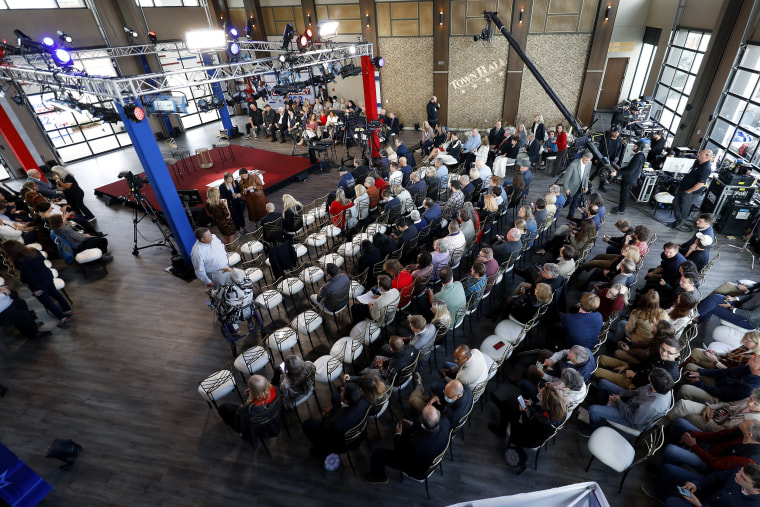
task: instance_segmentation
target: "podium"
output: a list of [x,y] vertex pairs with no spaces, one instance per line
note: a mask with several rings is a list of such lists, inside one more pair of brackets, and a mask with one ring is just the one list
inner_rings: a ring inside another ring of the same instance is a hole
[[13,507],[33,507],[43,500],[53,488],[4,445],[0,442],[0,498],[9,505]]

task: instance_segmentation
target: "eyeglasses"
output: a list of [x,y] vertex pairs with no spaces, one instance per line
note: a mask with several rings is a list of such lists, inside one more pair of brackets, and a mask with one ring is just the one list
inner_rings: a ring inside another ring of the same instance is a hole
[[675,355],[679,353],[676,351],[669,350],[661,347],[660,350],[663,353],[669,355]]

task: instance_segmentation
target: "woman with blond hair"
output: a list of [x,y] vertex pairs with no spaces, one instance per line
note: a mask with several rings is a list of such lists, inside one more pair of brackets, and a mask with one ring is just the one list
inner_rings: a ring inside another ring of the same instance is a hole
[[660,308],[660,298],[658,292],[651,290],[642,296],[634,310],[630,313],[628,321],[620,320],[617,325],[617,331],[613,340],[620,342],[624,336],[628,336],[629,340],[633,346],[640,347],[647,347],[651,341],[656,324],[663,319],[667,319],[668,315],[664,310]]
[[691,359],[700,367],[706,369],[719,369],[732,368],[745,365],[751,359],[760,354],[760,331],[751,331],[744,334],[740,345],[736,348],[732,350],[729,345],[721,342],[713,342],[708,346],[707,350],[700,348],[695,348],[692,352]]
[[216,187],[209,187],[207,190],[207,199],[205,205],[208,211],[218,228],[223,237],[225,243],[231,243],[234,239],[236,228],[234,223],[226,200],[220,198],[220,190]]
[[358,183],[355,187],[355,192],[356,196],[354,199],[354,204],[357,210],[357,217],[359,221],[364,220],[368,217],[370,205],[370,198],[365,186]]
[[282,196],[283,206],[283,229],[287,234],[292,235],[299,231],[303,228],[303,218],[302,220],[303,207],[302,203],[297,200],[290,194],[285,194]]
[[219,406],[218,411],[221,417],[226,424],[242,435],[243,440],[247,440],[253,449],[257,448],[259,435],[264,438],[276,436],[280,431],[281,421],[279,417],[273,418],[267,425],[254,428],[250,423],[251,418],[268,410],[275,401],[279,395],[279,391],[274,387],[262,375],[252,375],[247,381],[248,389],[244,390],[248,399],[241,405],[226,403]]
[[448,330],[452,321],[452,317],[445,302],[441,300],[434,300],[431,309],[433,316],[431,323],[438,329],[444,328]]

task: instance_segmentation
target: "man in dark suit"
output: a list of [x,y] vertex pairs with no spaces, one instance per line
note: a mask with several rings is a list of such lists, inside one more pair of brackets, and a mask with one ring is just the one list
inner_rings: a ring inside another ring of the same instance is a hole
[[392,356],[390,366],[396,370],[399,374],[403,369],[411,364],[415,361],[419,351],[412,346],[406,347],[402,338],[398,336],[393,336],[390,340],[390,345]]
[[400,216],[403,206],[400,200],[396,197],[391,197],[391,193],[389,189],[385,189],[382,193],[382,196],[386,201],[383,212],[389,212],[389,219],[394,220]]
[[423,206],[425,210],[421,216],[429,223],[433,223],[433,221],[441,217],[442,211],[440,205],[434,200],[428,197],[423,202]]
[[[282,221],[279,222],[279,229],[274,224],[281,219],[281,214],[275,212],[275,205],[272,203],[267,203],[266,208],[267,214],[261,220],[261,226],[264,227],[264,235],[266,240],[270,242],[275,242],[280,241],[283,237],[284,233],[282,229]],[[272,224],[269,226],[265,225],[267,224]]]
[[394,439],[394,450],[378,449],[373,452],[371,460],[371,471],[364,476],[366,480],[373,483],[386,484],[389,480],[385,470],[386,466],[402,471],[415,478],[423,479],[436,457],[446,449],[449,439],[450,421],[441,415],[434,406],[427,406],[423,411],[420,423],[413,423],[408,420],[403,420],[397,423]]
[[509,259],[512,253],[518,251],[522,248],[521,236],[522,234],[520,230],[521,229],[513,228],[507,232],[506,240],[499,238],[492,246],[494,258],[501,264]]
[[449,420],[452,428],[456,426],[460,421],[468,412],[472,406],[473,402],[473,395],[469,386],[463,384],[458,380],[454,379],[446,384],[444,391],[445,396],[443,401],[434,394],[427,404],[433,405],[437,405],[442,412],[442,417]]
[[368,400],[364,397],[359,386],[353,382],[348,382],[341,390],[338,402],[334,402],[332,407],[324,410],[320,420],[309,419],[303,422],[302,427],[304,433],[312,444],[310,453],[322,459],[330,453],[344,451],[345,432],[359,424],[366,415],[370,407]]
[[277,141],[277,132],[279,131],[284,143],[284,131],[287,130],[287,115],[284,108],[280,107],[277,112],[273,116],[273,120],[270,126],[271,143]]
[[643,142],[638,142],[633,146],[634,155],[626,167],[620,170],[621,181],[620,186],[620,190],[619,205],[610,211],[614,214],[621,214],[625,213],[631,190],[638,180],[644,167],[645,158],[642,151],[644,147]]
[[276,137],[273,134],[276,129],[275,124],[278,118],[277,113],[273,110],[269,104],[266,104],[262,115],[263,117],[263,128],[266,133],[265,139],[272,137]]
[[535,137],[532,131],[527,133],[527,141],[526,152],[529,158],[530,162],[532,168],[536,168],[538,163],[540,160],[540,143]]
[[311,304],[321,309],[325,309],[330,312],[334,312],[346,306],[348,302],[348,296],[351,282],[348,276],[344,273],[339,272],[338,266],[332,263],[328,263],[325,268],[325,274],[327,282],[322,286],[318,294],[312,294],[310,297]]
[[393,236],[397,239],[397,248],[401,247],[410,242],[417,237],[418,231],[416,227],[411,227],[411,222],[409,219],[401,217],[396,222],[396,231]]
[[399,120],[395,117],[395,113],[391,112],[388,114],[387,123],[391,132],[398,137],[400,134],[400,125]]
[[368,286],[374,285],[374,277],[372,276],[372,272],[376,264],[382,261],[382,256],[381,251],[368,240],[363,240],[361,246],[361,253],[357,261],[356,268],[356,274],[359,275],[368,269],[369,276],[368,277]]

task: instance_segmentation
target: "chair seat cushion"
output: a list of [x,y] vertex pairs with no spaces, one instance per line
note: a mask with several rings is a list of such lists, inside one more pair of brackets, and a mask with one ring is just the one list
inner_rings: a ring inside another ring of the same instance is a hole
[[227,252],[227,256],[228,264],[229,266],[233,266],[241,262],[242,258],[239,252]]
[[339,267],[343,266],[346,260],[340,255],[336,253],[330,253],[323,256],[319,259],[319,263],[324,267],[329,263],[335,264],[338,268]]
[[256,346],[248,349],[242,353],[234,360],[234,368],[242,373],[252,374],[265,367],[269,362],[269,357],[264,348],[260,346]]
[[672,204],[674,200],[674,196],[671,194],[667,192],[662,192],[655,194],[654,199],[657,203],[662,204]]
[[298,343],[298,335],[295,330],[289,327],[284,327],[276,330],[266,339],[266,343],[269,348],[284,351],[291,349]]
[[208,401],[212,401],[220,399],[230,393],[235,387],[235,381],[234,376],[230,370],[220,370],[210,375],[202,380],[198,388],[198,392],[201,397]]
[[278,284],[278,289],[280,293],[287,295],[293,295],[300,292],[304,289],[304,282],[296,278],[286,278]]
[[316,247],[323,246],[327,241],[326,237],[324,233],[313,233],[306,237],[305,241],[306,245]]
[[632,464],[635,456],[635,450],[625,438],[612,428],[602,426],[595,430],[589,439],[588,444],[589,450],[594,457],[617,472],[623,472]]
[[264,275],[262,270],[258,268],[249,268],[245,270],[245,276],[246,280],[250,281],[255,283],[262,279],[263,279]]
[[49,268],[52,274],[54,279],[59,277],[59,272],[54,268]]
[[98,260],[102,258],[102,251],[98,248],[90,248],[92,249],[87,249],[75,255],[75,261],[80,264],[92,262]]
[[334,237],[338,236],[342,233],[342,229],[333,225],[327,225],[321,229],[321,231],[325,236],[330,237]]
[[366,230],[367,234],[374,236],[374,234],[379,233],[383,234],[386,232],[387,228],[385,225],[381,224],[374,223],[369,225]]
[[323,270],[316,266],[309,266],[302,271],[299,275],[299,279],[306,283],[314,283],[324,279],[325,274]]
[[[325,383],[329,383],[340,377],[343,371],[343,364],[330,354],[321,356],[314,361],[314,365],[316,369],[315,378],[317,382]],[[330,367],[337,366],[335,370],[328,374],[328,364]]]
[[262,242],[258,241],[250,241],[245,243],[240,247],[240,251],[244,254],[251,256],[261,252],[264,250],[264,246]]
[[260,307],[270,309],[274,308],[283,302],[283,297],[281,293],[275,290],[270,290],[265,291],[261,294],[255,298],[255,303]]
[[36,242],[34,242],[26,245],[27,247],[32,248],[41,252],[43,251],[43,248],[41,244]]
[[364,320],[354,325],[350,332],[350,336],[355,339],[362,337],[365,346],[369,345],[378,339],[381,333],[381,329],[377,326],[374,325],[370,326],[371,321],[367,320]]
[[298,243],[294,243],[293,247],[296,253],[296,256],[299,258],[305,255],[307,255],[308,251],[308,248],[302,244]]
[[360,245],[364,240],[369,240],[371,243],[373,240],[373,235],[366,233],[362,233],[354,236],[353,239],[354,242]]
[[366,292],[366,288],[361,284],[357,281],[353,280],[352,279],[349,291],[349,298],[354,299]]
[[352,345],[353,339],[349,336],[337,340],[330,350],[330,355],[338,357],[344,353],[344,346],[345,348],[345,354],[343,362],[347,364],[351,364],[360,357],[363,351],[364,345],[359,346],[356,351],[352,354]]
[[312,310],[307,310],[299,315],[291,321],[291,328],[296,329],[302,333],[309,333],[315,331],[320,325],[321,327],[323,321],[321,316]]
[[523,325],[511,320],[507,319],[502,321],[498,323],[494,331],[494,334],[498,335],[510,342],[517,340],[524,327]]
[[347,242],[340,245],[337,250],[337,254],[344,257],[354,257],[358,254],[360,250],[360,246],[353,242]]
[[[65,288],[65,283],[62,279],[55,277],[54,279],[54,283],[56,290],[61,290]],[[53,276],[55,276],[58,274],[56,273],[57,274]]]
[[712,335],[713,341],[726,344],[733,349],[741,345],[741,339],[748,330],[741,330],[737,327],[724,325],[720,325],[715,328]]
[[[495,334],[485,338],[478,349],[487,357],[493,360],[499,360],[505,351],[509,346],[508,340],[497,334]],[[497,344],[501,344],[498,349],[496,348]]]

